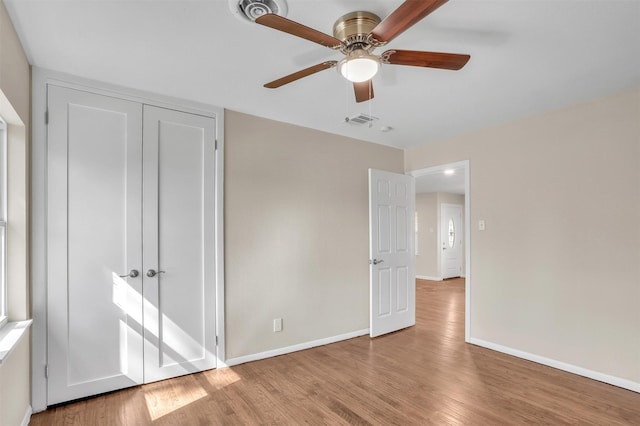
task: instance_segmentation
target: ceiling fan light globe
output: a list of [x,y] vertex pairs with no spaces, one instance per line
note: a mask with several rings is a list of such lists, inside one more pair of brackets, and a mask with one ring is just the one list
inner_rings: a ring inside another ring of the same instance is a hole
[[338,65],[338,69],[344,78],[352,82],[358,83],[370,80],[378,71],[380,67],[380,61],[376,56],[365,54],[354,54],[356,55],[351,55],[342,60]]

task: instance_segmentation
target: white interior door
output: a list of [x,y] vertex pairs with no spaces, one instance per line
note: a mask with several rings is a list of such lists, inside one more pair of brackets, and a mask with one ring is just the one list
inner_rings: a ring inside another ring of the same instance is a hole
[[215,236],[214,228],[215,161],[215,119],[144,105],[144,259],[145,383],[216,367],[215,342]]
[[464,237],[462,226],[462,205],[448,204],[441,204],[440,226],[441,260],[441,274],[443,279],[462,276],[462,241]]
[[48,301],[48,405],[139,384],[143,381],[142,304],[142,277],[119,277],[141,266],[142,105],[136,103],[54,86],[48,86],[49,127],[48,133],[47,209],[48,213],[47,263]]
[[370,238],[370,336],[373,337],[415,325],[415,261],[413,237],[415,202],[415,179],[411,176],[369,169],[369,216]]

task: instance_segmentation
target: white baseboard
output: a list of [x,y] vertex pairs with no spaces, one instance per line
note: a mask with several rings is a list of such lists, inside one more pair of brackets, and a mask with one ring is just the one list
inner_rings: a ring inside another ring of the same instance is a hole
[[416,278],[419,279],[434,281],[442,281],[443,279],[442,277],[438,277],[424,276],[416,275]]
[[479,339],[469,338],[468,343],[483,347],[510,355],[531,361],[568,372],[623,388],[640,393],[640,383],[591,370],[563,362],[526,352]]
[[29,405],[21,423],[21,426],[28,426],[32,413],[32,407]]
[[[330,337],[307,342],[299,344],[258,353],[229,359],[224,362],[224,366],[232,366],[242,364],[248,362],[269,358],[319,346],[325,345],[369,334],[369,328],[365,329]],[[223,367],[221,364],[219,367]]]

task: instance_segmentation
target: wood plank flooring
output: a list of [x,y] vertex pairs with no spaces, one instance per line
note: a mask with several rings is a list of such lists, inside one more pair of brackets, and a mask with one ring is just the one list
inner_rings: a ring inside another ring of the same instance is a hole
[[84,425],[318,425],[322,424],[339,425],[486,425],[523,424],[640,425],[640,394],[464,343],[464,279],[439,282],[417,280],[417,323],[414,327],[374,339],[365,336],[326,346],[224,369],[210,371],[137,387],[50,409],[32,416],[31,426]]

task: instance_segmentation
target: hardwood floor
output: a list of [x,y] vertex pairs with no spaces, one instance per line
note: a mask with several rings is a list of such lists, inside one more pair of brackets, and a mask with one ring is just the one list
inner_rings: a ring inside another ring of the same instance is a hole
[[472,425],[541,424],[640,425],[640,394],[464,343],[464,280],[456,279],[442,282],[417,280],[417,326],[371,340],[367,336],[278,357],[141,386],[58,407],[33,415],[30,425],[204,425],[265,424],[398,425],[457,424]]

